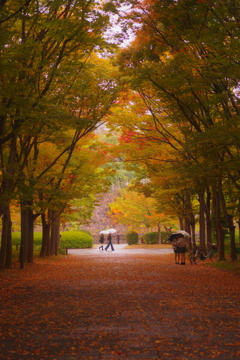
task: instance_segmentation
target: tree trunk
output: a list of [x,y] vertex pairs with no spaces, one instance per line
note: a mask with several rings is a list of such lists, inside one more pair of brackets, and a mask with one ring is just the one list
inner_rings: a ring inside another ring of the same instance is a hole
[[204,192],[199,192],[199,198],[200,208],[199,215],[200,233],[200,246],[205,254],[206,251],[205,236],[205,222],[204,199]]
[[51,230],[51,237],[52,251],[52,255],[56,255],[56,257],[58,253],[58,249],[60,245],[60,216],[57,216],[56,212],[54,215],[56,216],[53,221],[52,223]]
[[54,221],[55,212],[49,209],[48,212],[48,217],[50,225],[49,238],[49,256],[51,256],[55,254],[55,250],[54,237],[55,236],[54,231],[55,233],[54,224],[55,226]]
[[207,198],[205,204],[205,208],[206,222],[207,240],[207,244],[212,243],[212,228],[211,211],[211,193],[208,189],[207,194]]
[[[185,219],[185,223],[184,230],[190,234],[191,234],[191,229],[190,222],[191,224],[190,215],[189,213],[189,217]],[[188,242],[188,247],[191,251],[192,247],[191,238],[186,237],[186,238]]]
[[7,254],[8,243],[9,237],[10,217],[10,212],[9,207],[10,206],[6,205],[5,206],[2,218],[2,237],[1,241],[0,260],[0,270],[4,270],[6,262]]
[[21,205],[21,238],[20,257],[20,265],[22,269],[24,267],[24,263],[28,261],[28,256],[29,236],[29,212],[28,205],[27,201],[22,201],[20,207]]
[[226,203],[222,189],[222,185],[220,181],[219,184],[219,193],[220,199],[222,206],[223,211],[227,224],[230,234],[230,257],[231,261],[237,261],[236,245],[235,240],[235,226],[233,222],[233,216],[229,214],[228,213]]
[[35,216],[33,215],[32,206],[33,201],[22,201],[21,204],[21,248],[20,253],[22,258],[21,258],[20,262],[22,263],[27,262],[32,263],[34,258],[34,224]]
[[195,217],[193,213],[191,211],[190,216],[190,221],[191,233],[190,231],[191,237],[191,246],[190,251],[192,247],[192,243],[194,247],[196,247],[196,243],[195,228]]
[[45,214],[41,214],[42,224],[42,244],[40,254],[41,257],[48,256],[49,256],[49,239],[50,227],[46,220],[46,216]]
[[184,222],[183,218],[180,218],[179,216],[179,225],[180,229],[183,229],[184,227]]
[[29,201],[28,216],[29,221],[28,232],[28,247],[27,260],[29,263],[33,263],[34,257],[34,223],[35,217],[33,214],[32,208],[29,206],[32,205],[32,201],[31,204]]
[[237,261],[237,253],[236,249],[235,234],[235,226],[233,222],[233,216],[232,216],[228,214],[228,218],[230,237],[230,255],[231,261]]
[[239,196],[238,203],[238,223],[237,221],[238,225],[238,243],[240,246],[240,198]]
[[214,190],[213,193],[214,198],[215,216],[216,232],[218,248],[219,248],[218,256],[219,256],[218,260],[221,261],[225,261],[225,253],[224,234],[224,230],[222,226],[221,217],[221,212],[220,199],[219,192],[216,190]]
[[12,224],[10,210],[8,207],[9,212],[9,216],[8,233],[7,246],[6,253],[6,257],[5,268],[10,269],[12,268]]
[[161,244],[161,225],[162,224],[158,223],[158,243]]
[[[13,178],[15,171],[15,165],[14,167],[16,156],[16,137],[14,134],[11,139],[10,146],[10,152],[7,165],[5,170],[3,150],[2,146],[0,146],[0,150],[1,164],[2,170],[1,174],[3,178],[2,181],[2,188],[1,194],[5,201],[0,204],[0,214],[2,217],[2,234],[0,256],[0,269],[3,270],[7,262],[8,266],[10,266],[11,262],[10,258],[12,250],[10,247],[12,246],[11,241],[11,236],[9,236],[11,227],[10,209],[9,206],[10,198],[14,190],[14,183]],[[3,125],[1,123],[0,127]]]
[[240,244],[240,219],[239,217],[238,224],[238,232],[239,242],[239,246]]

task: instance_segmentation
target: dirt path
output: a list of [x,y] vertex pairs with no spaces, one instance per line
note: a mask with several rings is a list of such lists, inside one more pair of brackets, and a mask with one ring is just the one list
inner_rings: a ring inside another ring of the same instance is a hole
[[19,279],[6,283],[1,290],[0,305],[1,313],[0,358],[5,360],[44,359],[78,360],[83,359],[109,360],[122,359],[210,359],[240,359],[240,278],[231,274],[216,270],[203,264],[195,266],[188,265],[182,266],[173,264],[173,255],[128,255],[107,253],[102,256],[98,254],[89,256],[70,256],[64,260],[48,265],[41,265],[37,271],[30,272]]

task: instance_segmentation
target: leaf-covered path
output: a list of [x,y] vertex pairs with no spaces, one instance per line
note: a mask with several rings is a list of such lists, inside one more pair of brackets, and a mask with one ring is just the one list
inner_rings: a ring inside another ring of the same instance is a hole
[[35,359],[59,359],[63,360],[88,359],[152,359],[240,359],[240,278],[232,274],[216,270],[203,264],[181,266],[173,264],[173,255],[124,255],[106,252],[88,256],[71,256],[51,264],[32,265],[32,270],[24,273],[20,278],[12,276],[11,281],[3,281],[0,300],[1,312],[0,359]]

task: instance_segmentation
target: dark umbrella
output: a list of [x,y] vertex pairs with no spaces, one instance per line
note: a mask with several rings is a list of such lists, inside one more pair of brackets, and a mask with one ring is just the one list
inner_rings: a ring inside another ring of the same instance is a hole
[[183,238],[185,236],[181,233],[176,233],[176,234],[179,238]]
[[176,240],[176,236],[180,237],[178,238],[184,237],[184,235],[180,233],[175,233],[171,234],[168,238],[168,239],[171,243],[175,238]]
[[174,233],[172,234],[168,237],[169,238],[167,239],[171,242],[175,239],[178,234],[176,233]]

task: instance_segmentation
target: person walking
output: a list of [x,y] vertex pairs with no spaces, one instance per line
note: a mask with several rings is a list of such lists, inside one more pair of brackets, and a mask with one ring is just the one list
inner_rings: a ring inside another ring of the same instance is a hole
[[111,233],[109,233],[108,236],[107,241],[108,239],[108,243],[105,249],[107,252],[108,247],[111,246],[111,250],[114,251],[115,251],[113,246],[112,241]]
[[102,244],[99,248],[100,251],[101,247],[103,251],[104,249],[103,248],[104,238],[104,234],[101,234],[99,242]]

